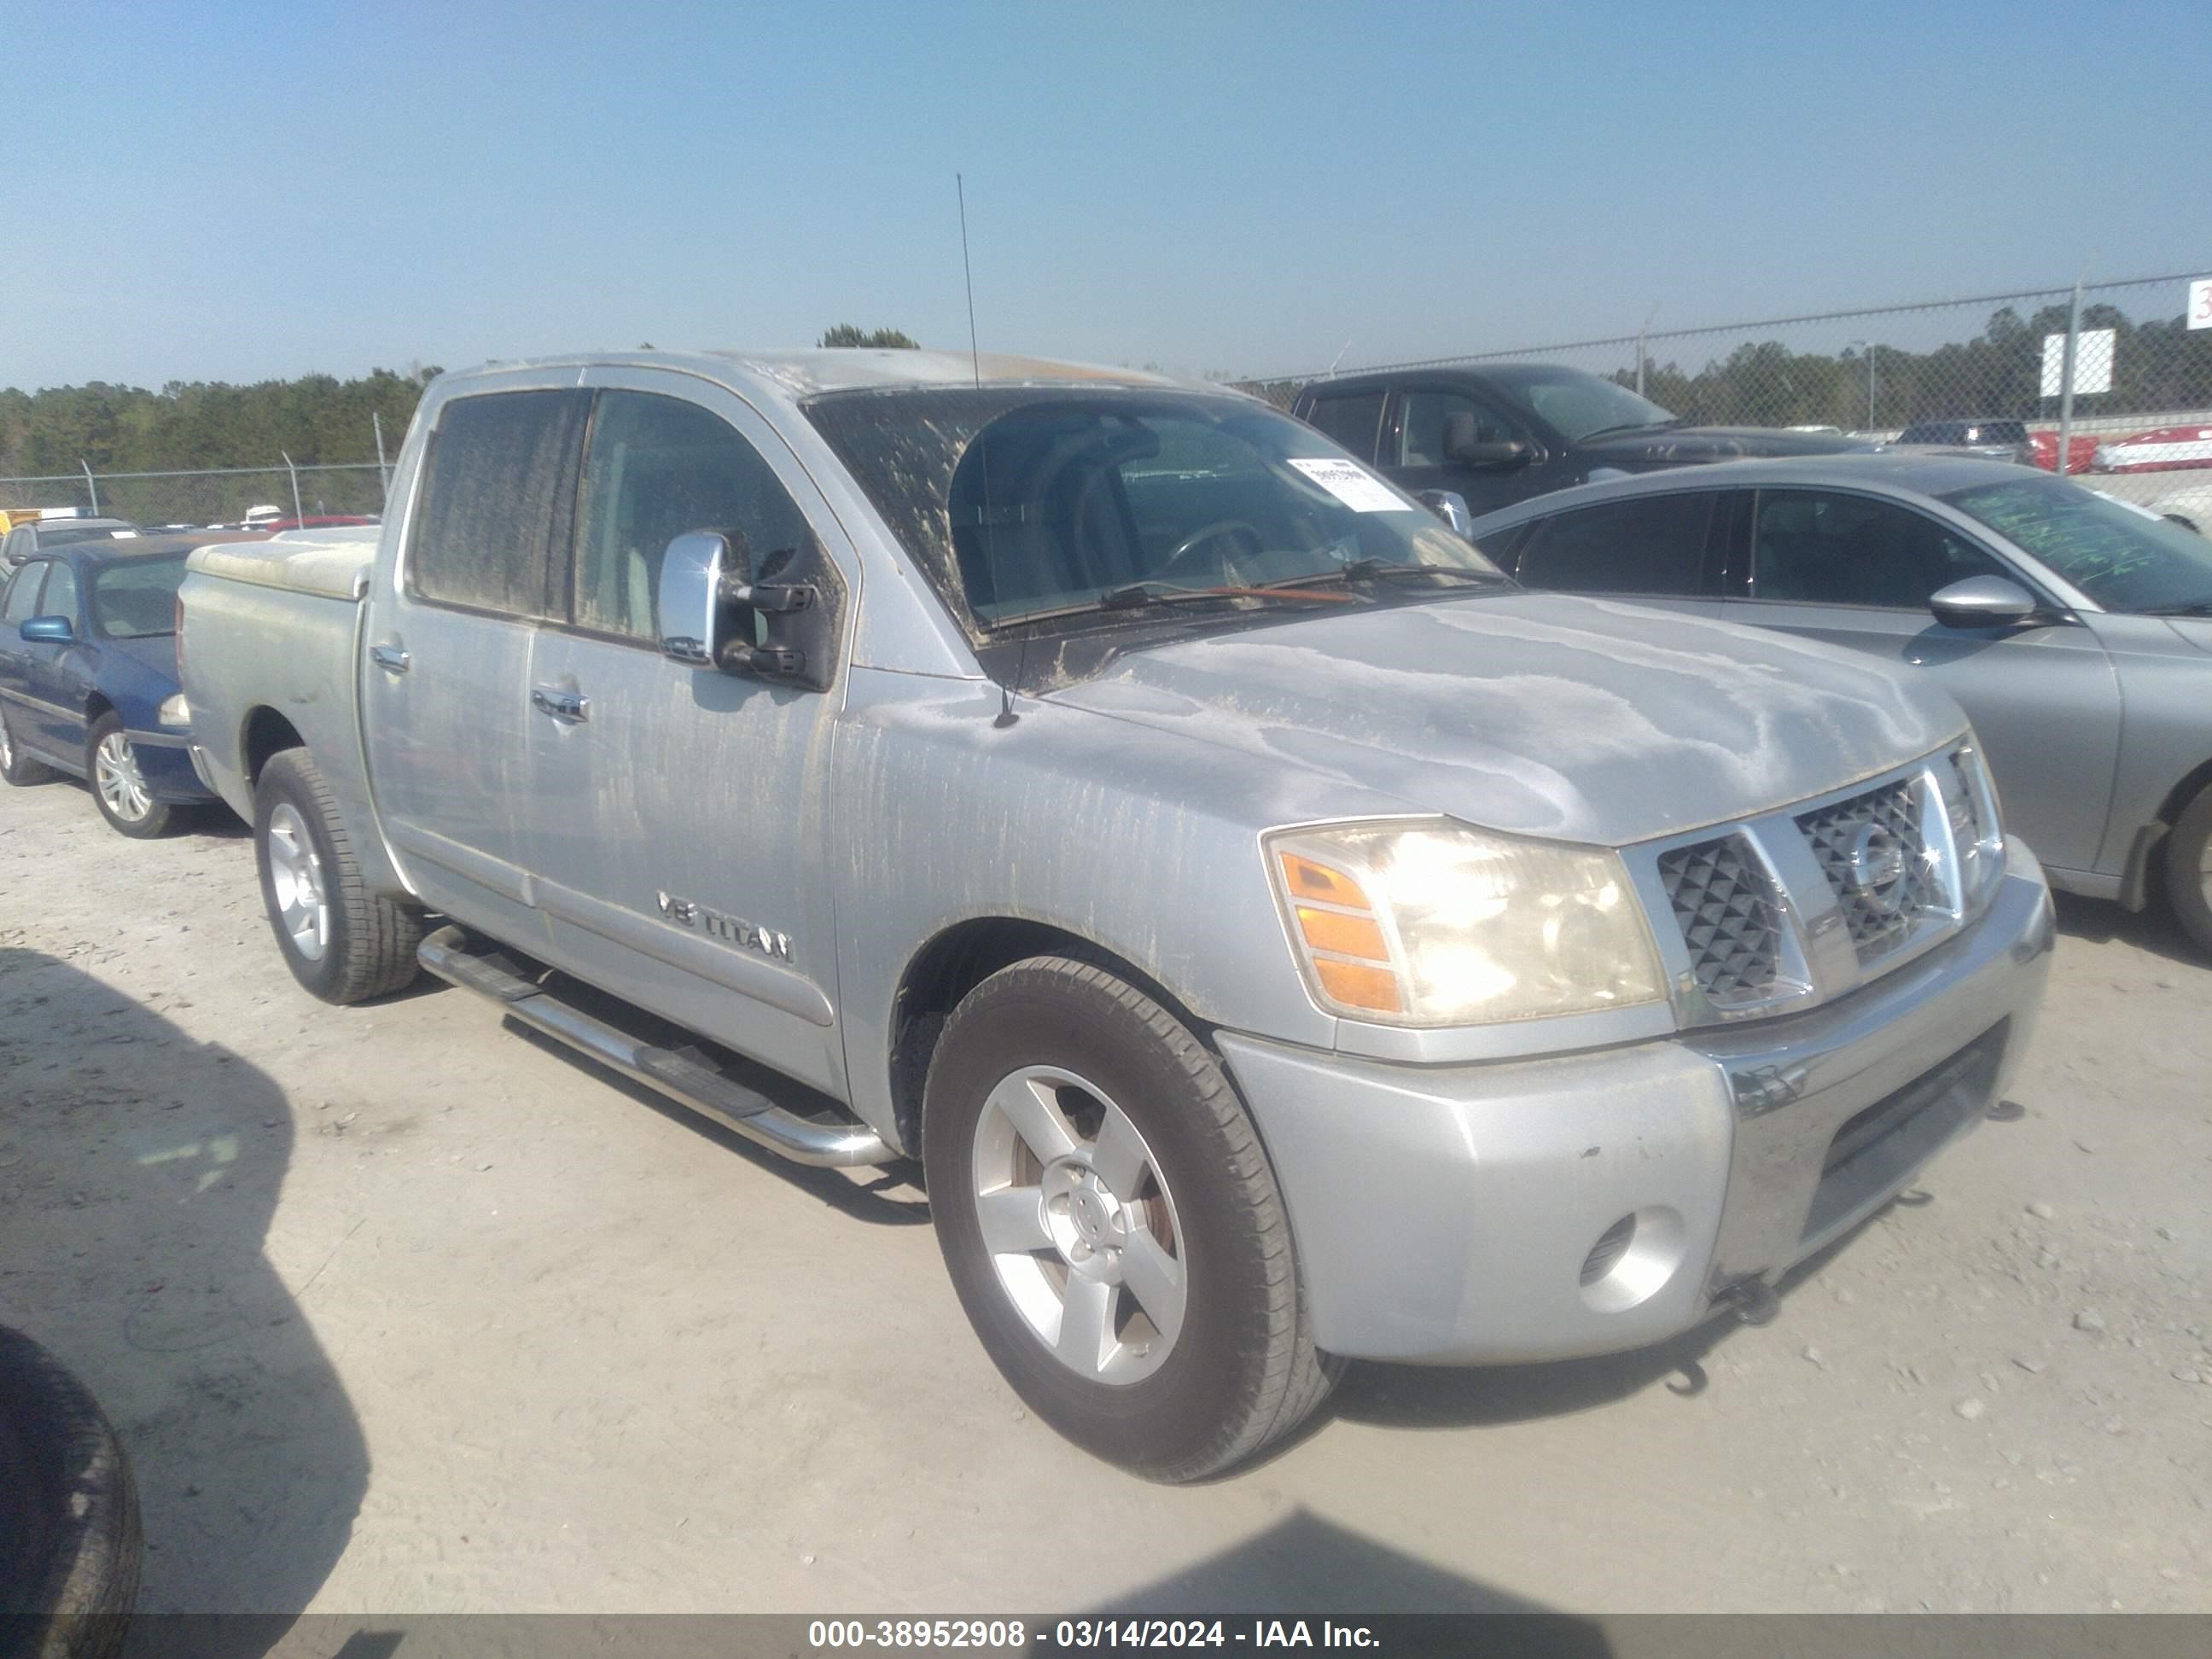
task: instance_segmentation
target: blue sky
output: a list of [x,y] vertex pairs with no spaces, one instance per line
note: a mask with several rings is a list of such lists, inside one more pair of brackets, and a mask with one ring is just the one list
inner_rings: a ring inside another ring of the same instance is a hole
[[803,344],[836,321],[900,326],[930,344],[966,343],[953,173],[965,173],[980,331],[985,347],[1243,374],[1425,355],[1632,332],[1655,306],[1658,327],[2212,266],[2212,33],[2196,4],[1460,5],[1026,4],[576,5],[227,3],[163,6],[0,0],[0,223],[11,240],[0,306],[0,385],[257,378],[604,346]]

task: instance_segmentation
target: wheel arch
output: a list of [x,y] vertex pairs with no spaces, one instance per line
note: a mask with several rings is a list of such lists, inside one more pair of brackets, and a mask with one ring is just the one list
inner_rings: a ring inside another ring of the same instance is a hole
[[249,787],[257,783],[267,761],[283,750],[305,746],[305,740],[292,722],[276,709],[264,704],[252,708],[242,721],[239,755]]
[[1159,1003],[1211,1047],[1211,1027],[1151,974],[1118,953],[1074,931],[1048,921],[998,915],[968,918],[944,927],[915,952],[901,975],[892,1005],[889,1080],[898,1141],[910,1153],[918,1152],[924,1086],[939,1033],[952,1011],[967,994],[992,975],[1022,960],[1045,956],[1067,957],[1112,972]]

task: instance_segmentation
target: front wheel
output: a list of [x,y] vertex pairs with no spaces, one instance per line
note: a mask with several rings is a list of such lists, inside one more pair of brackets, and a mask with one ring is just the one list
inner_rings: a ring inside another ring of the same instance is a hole
[[2199,949],[2212,954],[2212,786],[2208,786],[2185,807],[2165,843],[2164,860],[2167,894],[2178,920]]
[[1066,958],[1040,957],[1000,971],[975,989],[947,1021],[933,1059],[925,1092],[922,1151],[933,1218],[953,1285],[987,1350],[1022,1400],[1061,1434],[1098,1456],[1160,1481],[1196,1480],[1234,1466],[1297,1425],[1325,1396],[1332,1376],[1306,1329],[1284,1202],[1253,1126],[1217,1060],[1189,1030],[1151,997],[1102,969]]
[[363,881],[334,796],[306,750],[292,749],[277,753],[265,764],[256,786],[254,840],[265,909],[289,968],[303,988],[323,1000],[341,1006],[402,989],[417,975],[421,919],[412,908],[371,893]]
[[86,774],[92,785],[95,803],[110,825],[125,836],[143,839],[157,837],[167,829],[173,811],[169,805],[155,799],[120,717],[110,710],[93,723],[87,739]]

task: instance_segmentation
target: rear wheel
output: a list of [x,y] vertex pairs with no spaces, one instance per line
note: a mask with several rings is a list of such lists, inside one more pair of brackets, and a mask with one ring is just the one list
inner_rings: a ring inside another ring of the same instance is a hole
[[288,966],[302,987],[323,1000],[343,1006],[402,989],[417,975],[421,919],[413,908],[371,893],[363,881],[334,797],[306,750],[283,750],[266,763],[257,783],[254,840],[265,909]]
[[1051,1426],[1091,1453],[1156,1480],[1195,1480],[1236,1465],[1291,1430],[1324,1397],[1332,1377],[1306,1328],[1283,1200],[1251,1122],[1215,1058],[1179,1020],[1150,997],[1103,969],[1063,957],[1036,957],[988,978],[955,1010],[939,1040],[927,1085],[921,1146],[933,1213],[951,1280],[985,1347],[1018,1394]]
[[2177,917],[2195,944],[2204,951],[2212,954],[2212,786],[2206,787],[2185,808],[2165,843],[2164,861],[2168,897]]
[[48,781],[55,775],[52,769],[31,757],[17,746],[5,708],[0,706],[0,778],[13,786],[24,787]]
[[144,839],[157,837],[167,830],[173,811],[169,805],[155,799],[120,717],[110,710],[93,723],[87,740],[86,774],[100,812],[112,828],[128,837]]

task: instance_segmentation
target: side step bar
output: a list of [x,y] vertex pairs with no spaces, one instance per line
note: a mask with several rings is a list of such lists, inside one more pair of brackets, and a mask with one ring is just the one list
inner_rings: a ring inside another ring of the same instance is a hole
[[866,1166],[894,1161],[898,1155],[872,1130],[858,1124],[821,1123],[794,1115],[686,1053],[647,1044],[550,994],[496,950],[473,951],[463,929],[449,925],[424,938],[417,952],[422,967],[434,975],[501,1004],[506,1015],[596,1060],[794,1162],[817,1167]]

